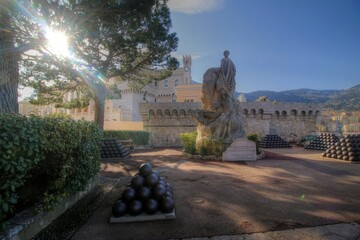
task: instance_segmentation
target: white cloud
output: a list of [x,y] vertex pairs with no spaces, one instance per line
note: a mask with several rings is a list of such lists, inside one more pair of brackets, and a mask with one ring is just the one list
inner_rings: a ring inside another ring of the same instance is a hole
[[216,10],[221,8],[224,0],[169,0],[168,5],[171,11],[178,12],[189,14],[196,14],[204,12],[208,12]]

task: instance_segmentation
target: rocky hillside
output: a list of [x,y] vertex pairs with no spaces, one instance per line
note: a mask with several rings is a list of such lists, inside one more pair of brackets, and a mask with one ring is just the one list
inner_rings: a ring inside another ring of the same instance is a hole
[[341,92],[341,90],[322,90],[302,89],[298,89],[294,90],[290,90],[278,92],[272,91],[258,91],[247,93],[245,93],[245,98],[246,96],[247,101],[254,101],[261,96],[267,96],[271,100],[275,100],[281,102],[290,102],[295,103],[293,102],[304,103],[324,103],[328,101],[332,98],[337,94]]
[[[315,103],[324,103],[324,107],[329,109],[351,111],[360,111],[360,84],[351,88],[343,90],[323,90],[301,89],[282,91],[278,92],[272,91],[257,91],[244,94],[248,102],[249,101],[254,101],[262,96],[267,96],[271,100],[282,102]],[[235,93],[237,97],[241,93],[236,93]]]
[[342,91],[336,95],[332,97],[331,98],[331,99],[324,104],[324,107],[327,108],[336,110],[355,111],[360,111],[360,84],[357,85],[353,87]]

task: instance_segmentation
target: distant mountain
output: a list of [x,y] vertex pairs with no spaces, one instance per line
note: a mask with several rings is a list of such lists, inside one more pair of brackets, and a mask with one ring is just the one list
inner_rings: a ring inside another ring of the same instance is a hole
[[[301,89],[297,89],[295,90],[288,90],[279,92],[271,91],[258,91],[247,93],[245,93],[245,98],[246,96],[247,101],[254,101],[262,96],[267,96],[271,100],[282,102],[301,103],[324,103],[335,97],[335,95],[339,94],[342,90],[323,90]],[[236,96],[240,95],[240,93],[237,93]]]
[[342,91],[331,98],[324,106],[326,108],[337,110],[354,111],[360,111],[360,84],[358,84],[358,85]]

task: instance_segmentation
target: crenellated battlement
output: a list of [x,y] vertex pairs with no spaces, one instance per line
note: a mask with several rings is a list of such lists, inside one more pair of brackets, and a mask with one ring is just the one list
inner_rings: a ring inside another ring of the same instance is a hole
[[[322,105],[320,104],[284,103],[260,102],[240,102],[240,110],[244,114],[245,126],[244,125],[246,134],[254,133],[258,134],[260,138],[269,133],[270,129],[274,129],[278,135],[287,141],[297,141],[310,132],[316,130],[316,123],[321,119]],[[180,133],[195,131],[197,126],[197,122],[193,117],[192,111],[202,109],[202,104],[195,102],[184,103],[174,102],[168,102],[166,103],[140,103],[140,111],[141,117],[144,123],[144,129],[150,132],[150,145],[157,147],[179,147],[182,145],[179,137]]]
[[285,119],[289,118],[294,119],[292,118],[305,119],[315,119],[319,120],[321,116],[322,108],[322,104],[291,103],[267,102],[241,102],[240,105],[243,115],[247,118],[264,118],[268,119],[270,118]]

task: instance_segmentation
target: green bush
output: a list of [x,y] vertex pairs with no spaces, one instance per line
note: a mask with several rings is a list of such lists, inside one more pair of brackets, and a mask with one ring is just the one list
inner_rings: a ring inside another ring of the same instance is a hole
[[120,140],[129,140],[131,139],[135,145],[148,145],[149,143],[149,132],[144,131],[140,131],[120,130],[116,131],[114,130],[108,130],[104,131],[104,138],[114,138]]
[[203,140],[200,146],[198,146],[197,153],[203,156],[211,156],[209,155],[221,156],[222,154],[225,150],[225,146],[221,141],[217,140]]
[[11,213],[15,204],[17,203],[18,197],[17,190],[23,185],[27,178],[30,170],[32,168],[42,160],[44,159],[43,151],[44,141],[41,136],[42,123],[41,119],[36,117],[28,118],[15,114],[0,114],[0,191],[0,223],[4,220],[7,214]]
[[180,136],[181,141],[183,144],[183,150],[187,153],[191,154],[195,154],[197,153],[196,149],[196,145],[197,131],[193,131],[195,132],[185,133],[181,133]]
[[84,121],[76,121],[65,118],[52,117],[42,118],[33,116],[27,117],[15,114],[0,114],[0,170],[2,173],[0,176],[0,221],[10,214],[18,200],[24,198],[21,194],[28,189],[34,188],[34,183],[40,183],[39,186],[35,185],[35,189],[42,196],[41,201],[45,209],[50,209],[57,203],[74,192],[84,189],[91,178],[93,178],[99,172],[100,166],[99,162],[102,137],[102,131],[96,124]]
[[256,133],[252,133],[252,134],[247,135],[247,139],[255,142],[256,144],[256,150],[257,154],[260,154],[260,149],[259,147],[260,141],[257,134]]
[[225,151],[225,147],[223,143],[221,141],[217,140],[203,140],[199,146],[196,146],[197,131],[192,132],[180,134],[180,138],[183,144],[183,148],[184,152],[191,154],[198,154],[202,156],[211,156],[209,155],[221,156],[224,151]]

